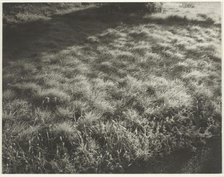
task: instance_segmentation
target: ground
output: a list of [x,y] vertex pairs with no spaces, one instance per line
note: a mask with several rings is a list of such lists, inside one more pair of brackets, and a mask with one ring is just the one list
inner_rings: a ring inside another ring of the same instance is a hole
[[164,3],[162,12],[154,14],[142,13],[131,13],[127,14],[107,12],[102,7],[91,5],[79,10],[70,9],[50,16],[34,16],[20,13],[17,18],[24,20],[20,23],[8,17],[7,22],[12,24],[4,26],[3,35],[3,173],[10,173],[146,173],[187,173],[220,172],[221,168],[221,33],[220,17],[221,11],[221,3]]

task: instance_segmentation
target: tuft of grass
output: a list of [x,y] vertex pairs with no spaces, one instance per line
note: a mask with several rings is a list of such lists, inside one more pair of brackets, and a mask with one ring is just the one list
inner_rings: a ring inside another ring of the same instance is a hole
[[44,105],[45,98],[49,98],[49,100],[46,100],[46,104],[50,104],[48,105],[55,104],[60,104],[65,103],[70,101],[70,96],[66,93],[60,90],[55,88],[50,88],[52,89],[44,89],[44,90],[42,89],[38,94],[37,99],[43,100],[42,104],[43,103]]

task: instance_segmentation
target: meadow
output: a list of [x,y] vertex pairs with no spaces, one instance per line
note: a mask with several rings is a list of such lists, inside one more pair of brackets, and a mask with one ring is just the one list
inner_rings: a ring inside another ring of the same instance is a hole
[[[3,15],[3,83],[2,139],[3,173],[221,173],[221,167],[221,7],[220,3],[207,3],[163,3],[162,11],[157,13],[132,13],[110,12],[103,6],[92,4],[85,5],[77,4],[48,4],[29,10],[13,10],[14,14]],[[4,4],[3,11],[8,9]]]

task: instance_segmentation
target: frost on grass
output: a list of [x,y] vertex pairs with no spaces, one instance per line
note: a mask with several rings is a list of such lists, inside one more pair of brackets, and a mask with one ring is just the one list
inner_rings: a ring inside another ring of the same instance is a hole
[[[162,172],[166,173],[167,165],[163,168],[161,161],[180,152],[195,155],[214,137],[220,137],[221,117],[221,34],[218,25],[206,22],[207,16],[197,15],[198,4],[192,8],[175,3],[173,7],[168,2],[165,13],[147,15],[140,17],[136,15],[128,16],[112,21],[105,21],[100,15],[93,14],[90,19],[86,18],[86,14],[78,13],[70,18],[69,14],[48,22],[49,31],[40,35],[36,34],[38,40],[33,42],[25,52],[21,48],[20,55],[16,55],[16,51],[12,47],[3,53],[11,53],[4,56],[3,82],[3,173],[116,173],[129,172],[136,168],[141,169],[143,165],[147,166],[147,172]],[[174,163],[172,170],[179,170],[178,162],[172,159],[167,161]],[[185,15],[190,14],[193,16],[184,18],[181,9]],[[190,172],[190,164],[185,171]],[[186,13],[188,9],[195,13]],[[88,14],[94,13],[93,8]],[[180,8],[174,12],[174,7]],[[34,58],[32,53],[37,53]],[[32,34],[28,40],[32,39]]]

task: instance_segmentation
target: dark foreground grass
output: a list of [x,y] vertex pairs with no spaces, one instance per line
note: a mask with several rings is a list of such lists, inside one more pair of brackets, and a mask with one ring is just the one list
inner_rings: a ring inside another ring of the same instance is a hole
[[[90,8],[63,15],[57,15],[47,20],[4,27],[3,36],[3,162],[3,173],[205,173],[217,173],[221,171],[221,33],[220,24],[213,19],[208,21],[206,16],[184,17],[185,23],[181,23],[182,17],[175,14],[169,3],[164,6],[166,13],[148,16],[141,14],[107,14],[100,8]],[[179,8],[192,11],[197,10],[197,2],[194,8],[183,6],[178,3],[171,3]]]

